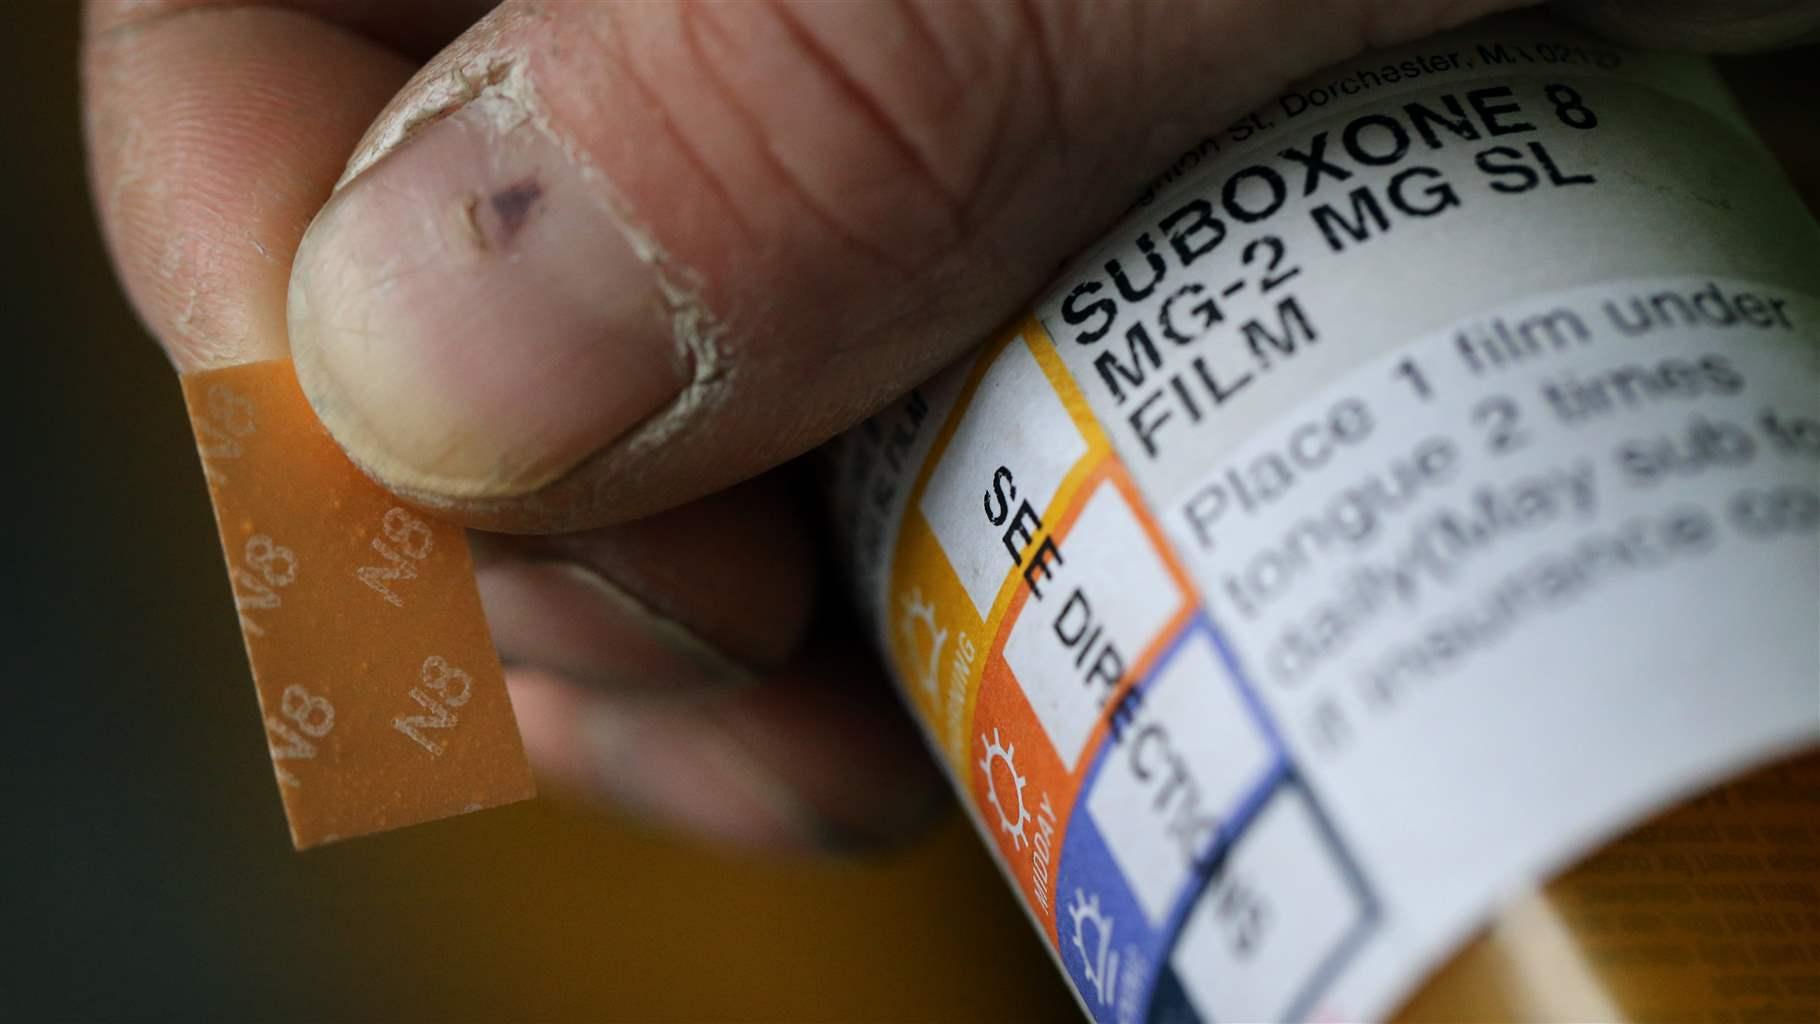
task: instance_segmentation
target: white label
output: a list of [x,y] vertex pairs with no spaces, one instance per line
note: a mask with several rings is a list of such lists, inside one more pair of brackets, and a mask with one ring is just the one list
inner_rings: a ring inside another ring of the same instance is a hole
[[1351,967],[1352,982],[1428,961],[1473,909],[1661,803],[1766,752],[1789,749],[1820,734],[1820,355],[1797,331],[1820,323],[1820,305],[1804,297],[1723,281],[1672,279],[1628,282],[1537,298],[1458,324],[1370,362],[1252,439],[1171,505],[1164,519],[1309,782],[1396,917]]
[[1184,604],[1179,589],[1151,547],[1131,509],[1113,485],[1101,483],[1059,546],[1063,558],[1050,563],[1051,577],[1032,590],[1031,603],[1011,629],[1004,654],[1051,741],[1066,763],[1074,764],[1106,701],[1166,623]]
[[1305,799],[1297,790],[1285,789],[1269,802],[1235,847],[1187,918],[1173,955],[1174,966],[1197,1009],[1213,1021],[1278,1021],[1307,1010],[1296,1004],[1323,964],[1332,958],[1358,920],[1358,903],[1321,838]]
[[[1105,242],[1080,257],[1034,311],[1044,331],[1009,340],[976,393],[946,414],[955,429],[918,505],[983,619],[1006,588],[1031,590],[980,643],[966,734],[994,738],[1057,809],[1054,866],[1045,860],[1031,912],[1066,945],[1059,960],[1096,1019],[1357,1020],[1384,1016],[1501,906],[1651,814],[1746,769],[1820,742],[1820,230],[1734,115],[1706,64],[1690,58],[1637,55],[1537,21],[1513,19],[1366,59],[1301,84],[1194,151]],[[1056,541],[1036,574],[1012,573],[1020,556],[981,524],[981,496],[1005,465]],[[1121,657],[1099,675],[1081,629],[1090,619]],[[1086,407],[1112,447],[1086,446],[1068,413]],[[1047,344],[1068,373],[1049,379],[1031,352]],[[1096,487],[1060,489],[1071,470]],[[904,585],[924,583],[906,558]]]
[[982,620],[987,617],[999,591],[1022,551],[1008,551],[1001,531],[986,528],[981,496],[1002,466],[1014,473],[1020,502],[1027,502],[1039,515],[1047,509],[1066,475],[1088,448],[1027,346],[1016,342],[1006,347],[984,376],[921,500],[921,509],[944,548]]
[[1229,684],[1208,639],[1197,633],[1169,660],[1146,695],[1140,713],[1088,796],[1087,805],[1151,923],[1161,925],[1193,870],[1245,793],[1261,782],[1272,766],[1271,750],[1235,688]]

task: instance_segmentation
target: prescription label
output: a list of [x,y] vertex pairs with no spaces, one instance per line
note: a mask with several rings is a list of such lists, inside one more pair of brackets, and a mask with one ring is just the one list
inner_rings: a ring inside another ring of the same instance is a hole
[[983,352],[849,437],[834,457],[860,602],[972,813],[1090,1016],[1099,1021],[1368,1019],[1385,1015],[1501,906],[1675,801],[1820,740],[1820,233],[1697,60],[1634,54],[1522,19],[1493,23],[1304,82],[1205,143],[1147,191],[1130,218]]
[[528,798],[534,791],[499,665],[480,607],[464,530],[401,504],[356,470],[309,409],[288,360],[273,360],[190,374],[182,382],[221,537],[232,591],[257,690],[263,726],[294,843],[298,849]]

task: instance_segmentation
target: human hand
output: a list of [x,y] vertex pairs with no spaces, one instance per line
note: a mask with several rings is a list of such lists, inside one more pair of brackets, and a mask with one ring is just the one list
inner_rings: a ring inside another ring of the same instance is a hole
[[[181,372],[291,354],[311,404],[356,462],[397,493],[476,528],[481,587],[531,755],[550,777],[725,840],[767,846],[882,842],[916,827],[946,790],[830,593],[818,596],[818,510],[792,460],[956,358],[1017,310],[1065,258],[1106,228],[1141,184],[1189,143],[1319,66],[1519,4],[1518,0],[1211,0],[1096,6],[1019,0],[941,3],[513,4],[299,0],[278,4],[151,0],[89,5],[85,63],[86,118],[100,218],[130,296]],[[1601,28],[1647,40],[1737,48],[1794,38],[1820,27],[1817,3],[1639,1],[1577,4]]]

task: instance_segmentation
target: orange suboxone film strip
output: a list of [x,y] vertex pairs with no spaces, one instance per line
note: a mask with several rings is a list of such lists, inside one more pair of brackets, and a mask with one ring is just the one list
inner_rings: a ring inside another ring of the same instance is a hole
[[182,384],[212,499],[269,745],[294,843],[297,849],[530,798],[533,786],[499,664],[487,633],[464,531],[403,505],[360,473],[320,425],[298,385],[290,360],[268,360],[186,375]]

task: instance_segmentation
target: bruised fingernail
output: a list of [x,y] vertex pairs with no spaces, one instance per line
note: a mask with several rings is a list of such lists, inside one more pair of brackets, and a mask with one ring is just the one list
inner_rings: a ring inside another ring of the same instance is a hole
[[674,400],[687,382],[692,366],[675,340],[653,267],[639,257],[597,185],[510,95],[487,93],[427,126],[350,181],[325,207],[303,240],[292,274],[288,313],[293,353],[304,390],[331,433],[368,472],[399,491],[450,498],[492,498],[529,493],[554,480]]
[[606,691],[675,695],[725,690],[751,684],[754,675],[680,622],[659,612],[589,566],[569,561],[511,561],[487,565],[476,574],[481,597],[500,655],[508,661],[541,665],[574,681]]

